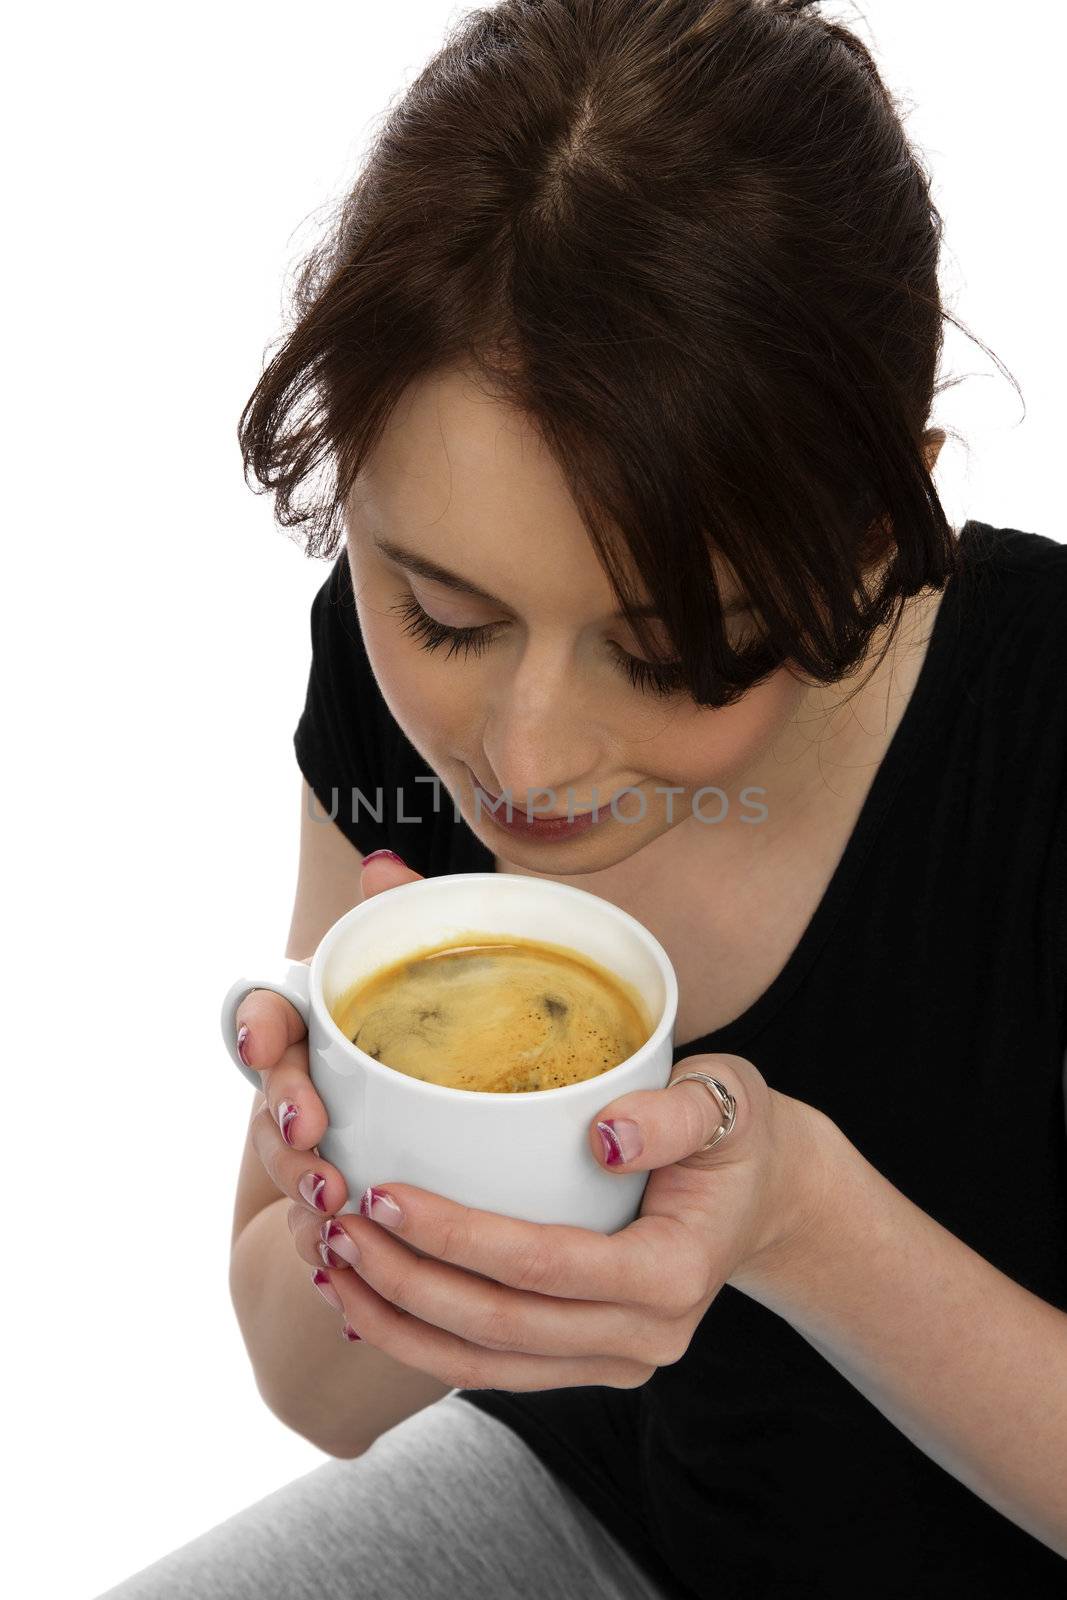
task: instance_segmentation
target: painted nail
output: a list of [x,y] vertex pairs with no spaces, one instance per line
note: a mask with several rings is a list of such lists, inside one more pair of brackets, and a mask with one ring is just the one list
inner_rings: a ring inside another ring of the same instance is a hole
[[327,1275],[322,1269],[317,1268],[312,1271],[312,1281],[327,1302],[337,1311],[343,1311],[343,1302],[332,1285]]
[[323,1241],[318,1246],[320,1255],[325,1265],[329,1268],[336,1270],[346,1268],[347,1264],[330,1249]]
[[403,1219],[403,1214],[398,1204],[385,1192],[371,1186],[366,1189],[361,1197],[360,1210],[361,1215],[391,1228],[399,1227]]
[[277,1116],[281,1133],[287,1144],[292,1145],[293,1141],[290,1132],[291,1125],[298,1113],[299,1108],[294,1103],[284,1100],[278,1105]]
[[323,1227],[322,1231],[326,1245],[349,1265],[357,1268],[361,1259],[358,1247],[349,1235],[346,1229],[334,1219],[330,1219]]
[[631,1119],[614,1119],[596,1122],[596,1126],[601,1136],[605,1163],[609,1165],[630,1162],[640,1155],[643,1148],[643,1140],[639,1126]]
[[236,1045],[239,1055],[246,1066],[251,1066],[246,1053],[248,1040],[250,1032],[249,1028],[247,1024],[242,1024],[239,1029],[237,1034]]
[[323,1192],[326,1180],[325,1176],[312,1172],[307,1172],[299,1179],[298,1188],[301,1195],[310,1206],[320,1211],[325,1211],[326,1207]]
[[361,1337],[346,1320],[342,1326],[342,1335],[347,1341],[352,1342],[360,1341]]
[[407,865],[397,853],[389,849],[384,848],[371,852],[363,858],[361,865],[365,865],[367,862],[379,859],[389,859],[396,862],[402,866]]

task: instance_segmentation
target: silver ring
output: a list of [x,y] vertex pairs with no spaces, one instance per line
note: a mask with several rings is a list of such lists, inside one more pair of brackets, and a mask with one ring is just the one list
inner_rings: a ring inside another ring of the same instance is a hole
[[710,1141],[695,1153],[702,1153],[709,1150],[726,1137],[733,1128],[736,1115],[736,1099],[719,1080],[701,1072],[691,1071],[682,1074],[672,1080],[668,1087],[672,1087],[679,1083],[689,1080],[701,1082],[714,1096],[723,1119],[722,1123]]

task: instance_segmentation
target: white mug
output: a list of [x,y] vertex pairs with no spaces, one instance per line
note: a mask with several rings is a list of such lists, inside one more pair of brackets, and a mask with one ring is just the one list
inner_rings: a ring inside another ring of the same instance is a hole
[[[330,1119],[317,1150],[345,1177],[349,1197],[340,1212],[355,1212],[367,1186],[409,1183],[471,1207],[537,1223],[563,1223],[611,1234],[637,1218],[648,1173],[615,1175],[602,1168],[590,1150],[589,1129],[602,1108],[630,1090],[664,1088],[671,1078],[678,981],[664,948],[636,918],[587,891],[549,880],[504,873],[465,873],[418,879],[377,893],[348,911],[325,933],[309,963],[291,962],[282,978],[241,978],[231,986],[221,1007],[223,1041],[240,1071],[258,1089],[263,1076],[242,1062],[236,1048],[236,1011],[251,989],[270,989],[286,997],[302,1016],[307,1027],[310,1077]],[[578,951],[635,987],[656,1023],[648,1040],[625,1061],[590,1079],[547,1090],[505,1093],[462,1090],[416,1079],[380,1063],[351,1042],[336,1024],[329,1010],[355,982],[425,945],[462,940],[470,931],[544,941]]]

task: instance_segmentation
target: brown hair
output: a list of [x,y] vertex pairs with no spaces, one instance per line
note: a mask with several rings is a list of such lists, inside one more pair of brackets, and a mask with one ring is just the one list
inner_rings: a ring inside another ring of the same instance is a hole
[[[867,49],[853,33],[792,0],[507,0],[466,14],[385,119],[327,237],[300,265],[292,324],[244,407],[238,431],[246,472],[274,494],[279,525],[303,528],[308,555],[336,554],[349,490],[407,385],[446,366],[466,366],[534,421],[559,464],[622,607],[639,602],[626,571],[636,569],[682,663],[678,681],[700,704],[724,706],[783,663],[816,682],[834,683],[860,666],[879,626],[895,633],[905,598],[946,583],[961,559],[923,454],[943,337],[938,265],[942,227],[925,172]],[[710,553],[713,547],[735,575],[759,623],[740,645],[727,641]],[[650,658],[664,660],[638,615],[631,624]]]

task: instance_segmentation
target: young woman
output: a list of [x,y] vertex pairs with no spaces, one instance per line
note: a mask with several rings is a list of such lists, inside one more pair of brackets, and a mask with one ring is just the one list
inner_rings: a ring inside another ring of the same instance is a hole
[[945,520],[931,476],[944,434],[929,425],[944,315],[936,287],[940,226],[923,169],[862,43],[805,7],[768,0],[509,0],[467,17],[389,117],[329,242],[300,277],[296,322],[259,382],[240,424],[246,463],[330,571],[312,607],[312,676],[294,744],[304,780],[299,884],[288,950],[301,959],[348,906],[418,874],[507,870],[576,884],[634,913],[665,944],[680,977],[676,1086],[607,1102],[587,1138],[608,1171],[650,1173],[640,1218],[615,1236],[524,1224],[392,1182],[338,1220],[346,1185],[315,1148],[326,1126],[296,1012],[265,991],[241,1007],[242,1053],[260,1072],[234,1210],[232,1293],[261,1394],[278,1417],[336,1458],[131,1579],[113,1595],[680,1597],[1062,1595],[1067,1581],[1067,548],[1040,534]]

